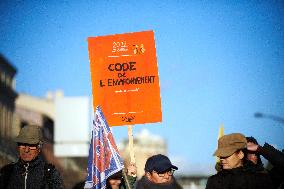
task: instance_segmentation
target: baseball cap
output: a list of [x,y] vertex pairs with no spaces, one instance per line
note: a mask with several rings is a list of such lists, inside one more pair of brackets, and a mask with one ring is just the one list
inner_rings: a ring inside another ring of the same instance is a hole
[[155,171],[159,173],[161,173],[172,168],[173,169],[178,170],[178,167],[177,167],[171,163],[171,162],[167,156],[161,154],[157,154],[157,155],[152,156],[148,158],[145,165],[145,169],[144,169],[146,172],[150,172]]
[[218,147],[216,151],[215,151],[213,155],[215,156],[222,157],[227,157],[231,155],[238,150],[246,148],[247,144],[247,142],[246,138],[243,134],[239,133],[233,133],[231,134],[225,135],[218,139]]
[[19,143],[32,144],[37,144],[42,141],[43,141],[43,137],[41,128],[39,126],[35,125],[28,125],[26,126],[25,126],[20,130],[19,135],[15,138],[15,142]]

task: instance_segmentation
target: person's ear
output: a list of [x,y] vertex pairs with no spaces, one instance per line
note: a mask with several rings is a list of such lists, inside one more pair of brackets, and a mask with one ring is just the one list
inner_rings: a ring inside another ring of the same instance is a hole
[[241,150],[240,150],[237,155],[238,155],[239,160],[240,159],[243,159],[244,157],[244,152]]
[[150,179],[151,181],[151,173],[150,172],[146,172],[146,174],[145,174],[149,181]]
[[43,142],[39,142],[38,146],[39,150],[40,153],[43,146]]

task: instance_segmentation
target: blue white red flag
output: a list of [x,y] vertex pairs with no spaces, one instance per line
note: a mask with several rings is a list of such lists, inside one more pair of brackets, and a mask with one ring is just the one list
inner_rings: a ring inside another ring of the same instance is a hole
[[106,179],[111,175],[123,169],[124,168],[123,161],[120,155],[116,145],[110,129],[104,116],[101,110],[100,106],[98,106],[95,113],[94,118],[93,124],[92,135],[89,152],[88,167],[87,169],[88,173],[85,184],[84,189],[106,189]]

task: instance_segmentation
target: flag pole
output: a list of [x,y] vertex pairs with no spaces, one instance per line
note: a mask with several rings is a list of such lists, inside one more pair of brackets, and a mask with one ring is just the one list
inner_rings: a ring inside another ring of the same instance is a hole
[[[132,129],[133,125],[128,125],[128,132],[129,146],[130,160],[130,164],[133,163],[135,164],[134,147],[132,146],[134,146],[133,143],[133,134]],[[128,174],[124,171],[126,170],[123,170],[123,175],[125,179],[126,184],[129,189],[131,188],[129,182],[127,175]]]
[[[218,139],[217,139],[218,141],[220,137],[221,138],[224,134],[224,126],[223,122],[220,126],[218,134]],[[216,170],[219,171],[217,169],[220,167],[218,167],[220,164],[220,158],[218,157],[216,157],[216,165],[215,166]]]
[[133,136],[132,129],[133,125],[128,125],[128,131],[129,145],[130,159],[130,163],[134,163],[135,164],[136,162],[134,153],[133,140]]

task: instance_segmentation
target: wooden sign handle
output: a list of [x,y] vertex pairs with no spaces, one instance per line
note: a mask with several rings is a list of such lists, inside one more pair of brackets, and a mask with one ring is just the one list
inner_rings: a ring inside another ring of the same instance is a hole
[[129,145],[130,159],[130,163],[134,163],[134,164],[136,163],[134,153],[133,142],[133,138],[132,127],[133,127],[132,125],[128,125],[128,131]]

